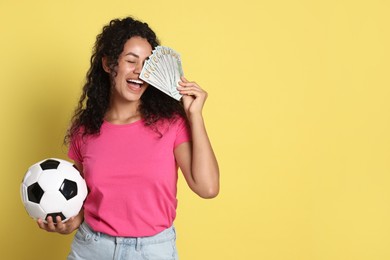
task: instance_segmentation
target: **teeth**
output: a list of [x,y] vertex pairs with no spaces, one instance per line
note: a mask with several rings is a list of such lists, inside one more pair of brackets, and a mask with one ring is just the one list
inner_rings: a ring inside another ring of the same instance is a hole
[[133,79],[130,79],[126,81],[129,82],[142,85],[143,83],[143,81]]

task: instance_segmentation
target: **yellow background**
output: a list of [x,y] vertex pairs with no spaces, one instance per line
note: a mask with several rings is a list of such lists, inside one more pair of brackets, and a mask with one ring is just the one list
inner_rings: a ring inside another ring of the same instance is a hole
[[381,260],[390,259],[390,137],[389,45],[390,1],[304,0],[179,1],[122,1],[118,0],[22,1],[0,0],[0,99],[1,119],[0,140],[1,176],[0,253],[2,259],[65,259],[73,236],[64,236],[41,231],[25,212],[19,196],[19,186],[25,171],[31,164],[48,157],[66,158],[66,147],[62,147],[62,139],[81,90],[95,37],[103,25],[113,18],[131,15],[148,22],[164,44],[182,53],[184,70],[187,77],[199,83],[210,94],[204,112],[210,137],[219,160],[221,173],[221,193],[215,200],[203,200],[191,193],[181,177],[179,183],[179,204],[177,222],[179,252],[182,260],[223,260],[256,259],[279,260]]

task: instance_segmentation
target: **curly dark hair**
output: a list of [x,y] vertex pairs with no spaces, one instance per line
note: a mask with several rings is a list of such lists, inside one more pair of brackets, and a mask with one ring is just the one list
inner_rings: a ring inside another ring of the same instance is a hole
[[[68,144],[73,135],[83,128],[83,135],[92,135],[99,134],[103,119],[108,109],[110,103],[111,83],[110,75],[103,70],[102,58],[106,56],[107,65],[112,72],[111,76],[115,77],[118,64],[118,59],[124,48],[125,43],[132,37],[139,36],[147,40],[153,49],[160,44],[155,33],[146,23],[136,20],[130,16],[126,18],[111,20],[109,24],[103,27],[102,33],[97,36],[90,62],[90,67],[86,76],[86,82],[83,87],[81,96],[71,121],[71,125],[64,139],[65,144]],[[173,119],[179,116],[186,118],[182,103],[172,98],[155,88],[149,87],[145,91],[141,97],[141,101],[138,109],[146,125],[159,132],[156,126],[157,121],[161,119]]]

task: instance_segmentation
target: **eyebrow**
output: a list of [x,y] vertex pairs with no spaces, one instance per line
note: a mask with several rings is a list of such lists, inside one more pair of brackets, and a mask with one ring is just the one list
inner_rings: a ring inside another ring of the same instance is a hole
[[126,56],[130,55],[135,57],[138,58],[139,58],[139,55],[136,54],[132,52],[130,52],[124,55]]

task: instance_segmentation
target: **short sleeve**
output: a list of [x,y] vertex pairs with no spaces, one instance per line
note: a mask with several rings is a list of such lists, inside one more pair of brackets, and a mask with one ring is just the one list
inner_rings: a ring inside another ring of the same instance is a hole
[[180,117],[177,122],[177,132],[175,141],[174,146],[175,148],[179,145],[183,143],[191,141],[191,133],[190,128],[186,120]]
[[82,135],[79,133],[77,133],[73,135],[70,141],[68,153],[68,157],[74,161],[79,163],[83,163],[83,159],[81,151],[82,139]]

